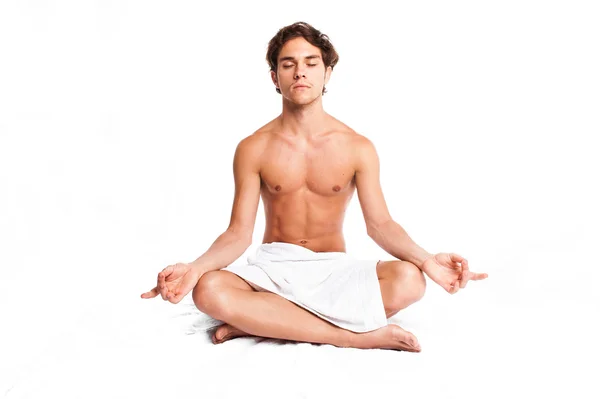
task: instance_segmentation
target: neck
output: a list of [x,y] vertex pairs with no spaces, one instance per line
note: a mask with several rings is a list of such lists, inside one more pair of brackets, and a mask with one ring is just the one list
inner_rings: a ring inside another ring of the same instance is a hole
[[295,104],[283,97],[283,108],[281,116],[280,116],[282,131],[290,135],[308,138],[313,137],[323,132],[323,129],[328,115],[324,110],[322,104],[322,96],[318,96],[313,102],[303,105]]

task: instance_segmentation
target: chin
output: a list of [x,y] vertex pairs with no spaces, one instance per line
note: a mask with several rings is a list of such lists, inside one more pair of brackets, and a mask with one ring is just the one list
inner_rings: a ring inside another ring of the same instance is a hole
[[318,97],[318,95],[313,97],[314,96],[304,95],[301,95],[297,96],[292,96],[286,97],[288,101],[297,105],[307,105],[315,101]]

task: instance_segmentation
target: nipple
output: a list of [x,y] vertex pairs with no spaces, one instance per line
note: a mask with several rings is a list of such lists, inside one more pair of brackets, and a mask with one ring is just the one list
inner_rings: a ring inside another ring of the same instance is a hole
[[280,191],[281,190],[281,186],[280,185],[276,185],[275,189],[276,191]]
[[336,185],[333,187],[333,191],[338,192],[341,190],[340,186],[338,185]]

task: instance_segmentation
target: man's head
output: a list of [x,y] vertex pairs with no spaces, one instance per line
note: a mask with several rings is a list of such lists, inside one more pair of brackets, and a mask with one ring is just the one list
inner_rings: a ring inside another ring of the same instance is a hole
[[[338,62],[339,56],[327,36],[305,22],[298,22],[280,29],[276,35],[269,42],[266,58],[271,70],[271,76],[277,92],[296,102],[307,103],[326,92],[325,85],[328,81],[333,68]],[[298,86],[302,85],[309,86],[304,88]]]

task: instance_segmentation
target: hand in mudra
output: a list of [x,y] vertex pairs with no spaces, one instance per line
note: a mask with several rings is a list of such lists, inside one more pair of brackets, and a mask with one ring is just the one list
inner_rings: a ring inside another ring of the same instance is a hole
[[485,273],[474,273],[469,270],[468,263],[462,256],[452,253],[439,253],[428,258],[422,265],[422,270],[435,282],[451,294],[457,293],[459,289],[464,288],[469,280],[482,280],[489,276]]
[[141,298],[153,298],[160,294],[163,300],[167,300],[172,303],[177,303],[194,288],[202,274],[200,272],[198,268],[188,263],[176,263],[178,264],[168,266],[159,273],[157,279],[157,286],[151,290],[141,295]]

